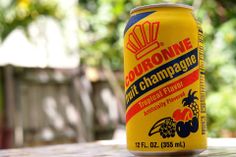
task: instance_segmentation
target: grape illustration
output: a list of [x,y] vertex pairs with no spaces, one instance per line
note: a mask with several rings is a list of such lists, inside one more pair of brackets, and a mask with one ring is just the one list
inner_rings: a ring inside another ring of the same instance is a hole
[[175,136],[176,128],[176,124],[171,117],[167,117],[162,119],[161,119],[156,122],[152,127],[149,132],[148,135],[151,136],[157,133],[161,133],[159,134],[164,138],[168,138],[173,137]]
[[161,125],[159,130],[160,134],[163,138],[167,138],[174,137],[175,135],[176,127],[176,123],[172,120],[174,119],[166,119],[162,125]]

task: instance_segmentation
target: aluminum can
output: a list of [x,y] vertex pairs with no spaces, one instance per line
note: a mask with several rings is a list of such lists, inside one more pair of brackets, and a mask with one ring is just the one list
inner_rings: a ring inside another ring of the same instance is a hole
[[199,23],[194,17],[192,7],[184,4],[171,4],[155,4],[146,6],[142,6],[135,8],[130,12],[131,16],[124,30],[124,68],[125,90],[126,119],[127,146],[129,151],[136,155],[177,155],[184,154],[186,155],[197,154],[206,149],[207,143],[206,115],[205,92],[205,85],[203,43],[203,33]]

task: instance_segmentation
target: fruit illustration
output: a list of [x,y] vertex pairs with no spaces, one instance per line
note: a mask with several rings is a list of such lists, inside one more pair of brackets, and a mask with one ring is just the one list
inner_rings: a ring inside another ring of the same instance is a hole
[[177,122],[181,120],[184,121],[189,121],[187,120],[192,119],[193,115],[193,114],[192,110],[187,107],[182,108],[184,109],[178,109],[174,111],[173,116],[174,121]]
[[191,133],[194,133],[198,131],[199,125],[198,117],[199,115],[199,108],[197,103],[198,97],[195,96],[195,95],[197,91],[192,92],[192,90],[190,89],[187,96],[182,101],[183,107],[177,109],[173,112],[172,117],[169,117],[163,118],[157,121],[151,128],[148,134],[150,136],[154,135],[155,134],[160,133],[161,137],[164,138],[168,138],[173,137],[177,134],[179,137],[184,138],[188,137]]
[[176,125],[176,131],[179,136],[183,138],[184,138],[190,135],[191,132],[194,133],[198,130],[198,119],[197,117],[193,117],[193,119],[186,122],[182,121],[179,121]]
[[168,118],[170,119],[166,119],[165,121],[161,126],[159,130],[160,131],[160,135],[164,138],[174,137],[175,135],[176,128],[176,124],[173,120],[172,118]]
[[174,137],[175,136],[176,128],[176,124],[171,117],[167,117],[162,119],[161,119],[154,124],[150,130],[148,135],[151,136],[157,133],[161,133],[159,134],[164,138]]
[[187,107],[191,108],[191,111],[192,109],[194,115],[197,117],[198,117],[199,113],[199,108],[197,104],[196,100],[198,100],[198,96],[197,98],[195,95],[197,91],[191,92],[192,90],[190,89],[188,93],[188,96],[182,100],[182,102],[183,106],[187,106]]
[[198,118],[197,117],[193,117],[193,118],[189,123],[189,125],[190,131],[194,133],[197,132],[199,126],[198,125]]
[[176,129],[178,135],[183,138],[189,136],[190,135],[190,131],[188,127],[188,122],[179,121],[176,126],[177,131]]

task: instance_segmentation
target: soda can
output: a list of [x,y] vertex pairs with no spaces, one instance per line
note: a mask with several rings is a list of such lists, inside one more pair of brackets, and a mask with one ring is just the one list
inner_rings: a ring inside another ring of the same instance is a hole
[[171,4],[157,4],[142,6],[135,8],[130,12],[131,16],[124,30],[124,68],[125,90],[126,118],[127,147],[129,151],[136,155],[176,155],[183,154],[188,155],[197,154],[206,149],[207,143],[206,115],[205,92],[205,86],[203,40],[203,33],[199,23],[194,17],[192,7],[184,4]]

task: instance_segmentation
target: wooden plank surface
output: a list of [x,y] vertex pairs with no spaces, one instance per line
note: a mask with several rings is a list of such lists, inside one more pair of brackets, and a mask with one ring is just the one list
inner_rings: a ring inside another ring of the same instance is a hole
[[[0,157],[131,157],[135,156],[128,152],[124,141],[117,141],[112,140],[108,141],[101,141],[89,143],[71,144],[59,145],[43,147],[31,148],[16,149],[2,150],[0,152]],[[208,149],[199,155],[199,157],[236,157],[236,139],[210,139],[208,143],[209,143]]]

